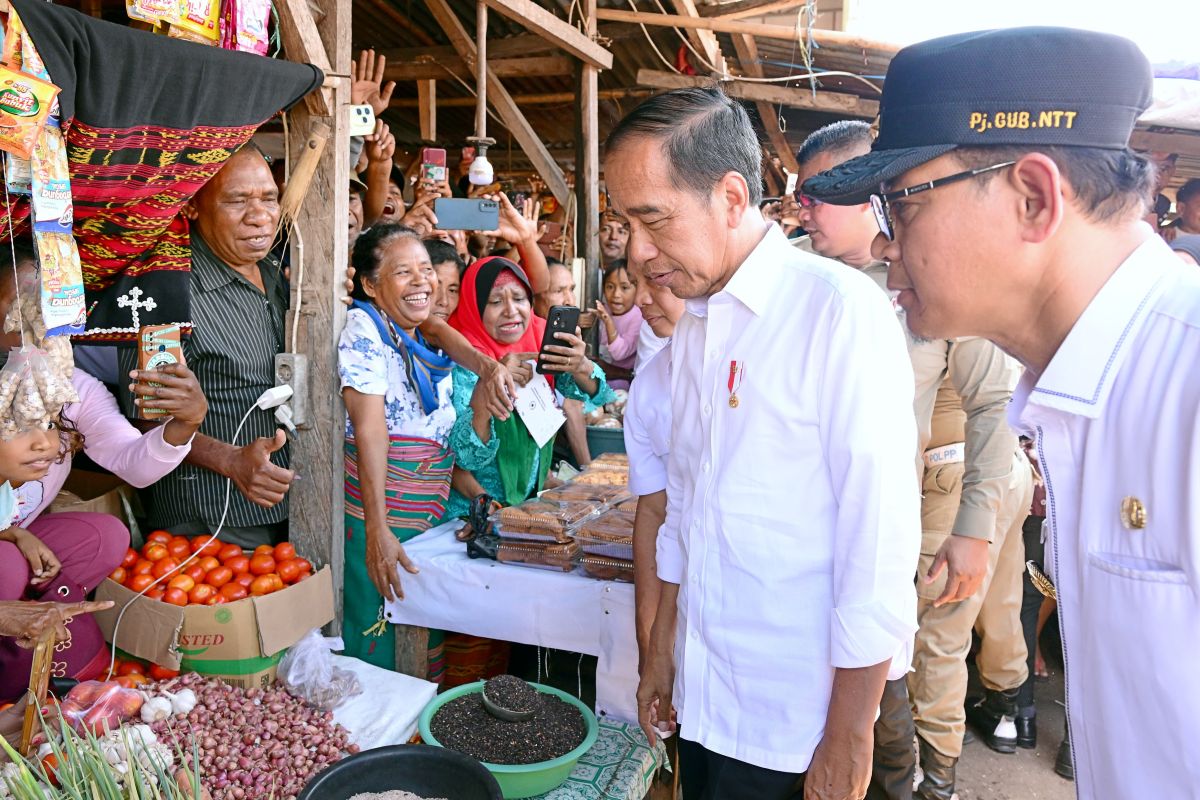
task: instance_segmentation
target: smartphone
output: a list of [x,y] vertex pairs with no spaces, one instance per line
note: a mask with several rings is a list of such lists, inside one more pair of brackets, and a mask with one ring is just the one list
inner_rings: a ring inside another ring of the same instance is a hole
[[789,196],[794,194],[797,188],[799,175],[798,173],[789,173],[788,176],[784,196]]
[[516,210],[523,213],[526,202],[528,202],[528,194],[524,192],[511,192],[509,196],[510,201]]
[[446,150],[439,148],[424,147],[421,152],[421,165],[420,180],[435,183],[440,183],[446,179]]
[[434,200],[434,212],[438,221],[435,228],[441,230],[492,231],[499,229],[499,205],[496,201],[479,198],[447,198],[439,197]]
[[547,322],[540,348],[536,371],[541,374],[555,373],[559,370],[549,370],[543,367],[543,360],[547,346],[563,345],[562,341],[556,338],[555,334],[562,332],[574,333],[579,325],[580,309],[574,306],[552,306],[547,317]]

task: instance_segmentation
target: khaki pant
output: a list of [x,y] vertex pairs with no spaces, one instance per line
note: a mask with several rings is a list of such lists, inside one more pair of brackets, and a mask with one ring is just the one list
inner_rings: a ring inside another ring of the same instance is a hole
[[967,600],[938,607],[932,604],[945,587],[945,571],[932,585],[923,582],[936,553],[950,532],[960,503],[963,464],[947,464],[925,471],[922,508],[923,535],[917,582],[919,627],[908,685],[917,733],[944,756],[959,757],[965,728],[965,702],[968,679],[966,659],[971,643],[973,628],[978,630],[983,642],[976,661],[982,683],[987,688],[1000,691],[1018,688],[1027,679],[1026,650],[1020,619],[1024,557],[1022,526],[1032,499],[1032,475],[1027,460],[1015,453],[1008,489],[1001,502],[994,540],[990,547],[988,573],[979,591]]

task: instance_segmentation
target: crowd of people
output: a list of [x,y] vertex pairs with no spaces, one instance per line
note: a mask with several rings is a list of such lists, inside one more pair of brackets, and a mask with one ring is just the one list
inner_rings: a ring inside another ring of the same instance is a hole
[[[744,108],[714,88],[667,91],[631,111],[609,135],[604,169],[612,206],[599,219],[602,293],[583,326],[542,347],[551,308],[578,304],[575,272],[544,252],[536,202],[519,207],[500,192],[498,231],[439,230],[435,199],[476,194],[476,187],[407,174],[395,165],[395,140],[384,124],[351,148],[346,319],[338,347],[338,382],[346,410],[343,629],[347,654],[392,668],[396,643],[382,608],[421,576],[403,543],[439,524],[526,501],[554,481],[555,438],[540,444],[513,409],[516,392],[544,372],[565,415],[556,453],[583,467],[590,461],[584,417],[629,389],[624,432],[637,508],[634,537],[640,715],[647,734],[678,732],[684,798],[953,798],[967,728],[1000,754],[1038,744],[1033,682],[1041,666],[1038,635],[1057,604],[1071,703],[1056,769],[1086,797],[1185,796],[1200,780],[1191,742],[1200,706],[1182,690],[1200,616],[1194,503],[1189,494],[1199,387],[1170,366],[1195,356],[1200,294],[1200,259],[1200,178],[1188,181],[1161,207],[1174,159],[1127,150],[1133,120],[1149,99],[1149,67],[1133,45],[1117,37],[1059,29],[1017,29],[919,44],[899,52],[889,70],[878,136],[865,121],[837,121],[810,134],[798,152],[800,189],[764,213],[760,145]],[[77,351],[77,395],[53,427],[0,442],[0,603],[0,701],[21,695],[33,641],[49,626],[60,630],[69,675],[93,678],[109,656],[85,598],[124,558],[130,534],[116,519],[97,514],[45,514],[79,453],[138,488],[148,526],[184,536],[212,533],[245,548],[285,541],[293,472],[286,433],[257,399],[274,385],[289,300],[286,264],[277,248],[282,174],[256,146],[243,147],[190,201],[192,335],[183,344],[186,365],[139,372],[134,348]],[[433,631],[428,675],[451,686],[504,668],[505,643]],[[33,252],[0,255],[0,319],[37,277]],[[382,60],[367,52],[355,65],[354,100],[387,109]],[[166,423],[135,419],[147,402],[168,413]],[[1084,97],[1073,75],[1110,76]],[[1048,574],[1057,591],[1046,597],[1025,562]],[[971,651],[983,692],[966,694]],[[1027,102],[1036,75],[1057,75]]]

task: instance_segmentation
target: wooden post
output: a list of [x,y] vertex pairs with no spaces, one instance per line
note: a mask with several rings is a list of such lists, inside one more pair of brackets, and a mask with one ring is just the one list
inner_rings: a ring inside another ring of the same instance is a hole
[[[337,343],[345,318],[344,285],[348,246],[347,234],[349,169],[349,136],[348,129],[349,81],[327,75],[330,116],[317,116],[312,105],[298,105],[289,113],[289,143],[293,161],[299,157],[314,125],[325,125],[332,132],[296,218],[291,244],[291,271],[292,305],[287,334],[297,353],[307,357],[309,375],[309,419],[292,443],[292,465],[299,477],[290,494],[290,538],[301,554],[317,563],[332,566],[334,586],[341,587],[343,578],[344,413],[336,381],[331,378],[337,374]],[[351,0],[313,0],[324,14],[317,43],[311,37],[313,30],[298,30],[297,41],[309,40],[309,47],[320,47],[334,75],[348,75],[350,67]],[[313,60],[297,45],[286,53],[293,60]],[[334,593],[338,612],[332,627],[340,632],[341,592]]]
[[419,115],[420,136],[423,141],[435,142],[437,138],[436,124],[437,114],[437,103],[436,80],[417,80]]
[[429,630],[423,627],[407,625],[396,625],[394,630],[395,636],[395,671],[404,674],[425,680],[428,675],[428,654]]
[[[576,193],[576,254],[585,258],[587,266],[582,289],[581,308],[591,308],[600,297],[600,253],[598,237],[599,223],[599,148],[598,113],[598,69],[592,64],[581,62],[578,69],[578,101],[577,112],[575,189]],[[596,33],[596,0],[584,0],[582,7],[586,36],[591,37]]]

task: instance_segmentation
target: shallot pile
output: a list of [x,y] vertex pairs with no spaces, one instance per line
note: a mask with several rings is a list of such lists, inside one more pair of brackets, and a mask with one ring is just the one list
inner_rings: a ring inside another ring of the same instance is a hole
[[194,691],[197,705],[184,717],[178,716],[156,722],[150,726],[161,739],[190,751],[192,735],[199,749],[201,779],[215,800],[255,800],[268,797],[293,800],[312,777],[348,753],[358,752],[358,746],[350,743],[347,730],[332,722],[332,713],[315,710],[277,686],[269,689],[242,689],[196,674],[187,674],[161,684],[163,690],[174,691],[187,687]]

